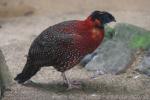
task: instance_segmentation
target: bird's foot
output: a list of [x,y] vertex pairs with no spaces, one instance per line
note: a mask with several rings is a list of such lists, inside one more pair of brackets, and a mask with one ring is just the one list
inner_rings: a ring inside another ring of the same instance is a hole
[[69,84],[67,90],[76,89],[80,89],[81,87],[81,85]]
[[82,85],[81,87],[81,82],[78,81],[74,81],[70,83],[69,82],[67,90],[76,89],[81,89]]
[[62,75],[64,82],[65,87],[67,84],[68,89],[66,90],[74,89],[72,88],[80,89],[81,87],[81,82],[73,81],[72,82],[69,80],[67,78],[64,72],[63,71]]
[[81,85],[82,84],[81,81],[72,81],[72,84],[77,85]]

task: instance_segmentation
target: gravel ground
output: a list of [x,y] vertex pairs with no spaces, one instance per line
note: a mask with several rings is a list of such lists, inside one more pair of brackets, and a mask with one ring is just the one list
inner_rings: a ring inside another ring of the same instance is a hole
[[[6,58],[7,63],[12,74],[14,78],[22,69],[26,60],[25,54],[26,55],[30,45],[33,40],[41,31],[49,26],[54,24],[65,20],[76,19],[82,19],[90,13],[95,9],[100,9],[109,11],[113,13],[116,17],[118,22],[124,22],[136,25],[144,28],[149,29],[150,25],[149,21],[150,17],[149,0],[125,0],[127,1],[114,0],[112,3],[111,0],[106,1],[104,0],[99,0],[91,1],[85,0],[84,3],[79,0],[75,1],[67,0],[68,1],[62,0],[63,1],[55,0],[56,1],[48,0],[39,0],[37,3],[36,0],[29,1],[29,0],[24,1],[22,0],[11,0],[13,1],[6,0],[2,0],[0,3],[0,8],[4,10],[0,10],[0,46]],[[135,58],[135,62],[129,68],[126,73],[119,75],[104,75],[100,76],[95,79],[89,79],[93,74],[92,72],[88,72],[84,69],[74,68],[67,72],[67,76],[73,81],[74,80],[81,81],[82,85],[82,89],[75,89],[67,91],[65,87],[62,84],[62,80],[59,72],[55,71],[52,67],[44,68],[35,76],[31,79],[36,83],[29,83],[25,85],[27,86],[20,85],[14,82],[11,87],[11,91],[7,91],[3,100],[65,100],[96,100],[100,99],[105,100],[117,100],[115,99],[124,100],[149,100],[150,92],[150,78],[146,76],[140,74],[134,71],[135,67],[139,62],[142,56],[141,52],[139,56],[138,52]],[[16,9],[13,5],[18,6]],[[7,15],[4,11],[8,11]]]

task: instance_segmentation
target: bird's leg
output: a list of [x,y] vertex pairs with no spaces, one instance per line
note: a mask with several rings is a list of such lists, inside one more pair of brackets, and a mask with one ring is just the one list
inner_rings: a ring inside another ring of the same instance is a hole
[[68,85],[70,83],[65,74],[65,72],[62,72],[62,75],[64,83]]
[[76,84],[71,83],[67,78],[64,71],[63,73],[62,71],[62,75],[64,82],[64,83],[68,85],[68,90],[74,88],[79,88],[82,87]]

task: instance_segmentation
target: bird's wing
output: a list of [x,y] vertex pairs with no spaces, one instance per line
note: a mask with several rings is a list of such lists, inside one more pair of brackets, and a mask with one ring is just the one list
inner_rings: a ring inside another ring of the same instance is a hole
[[[78,22],[74,20],[72,21],[68,21],[57,24],[48,28],[42,32],[38,38],[40,38],[38,42],[39,42],[39,44],[46,46],[53,46],[51,45],[57,46],[61,44],[68,45],[76,43],[73,41],[76,39],[80,39],[81,37],[80,35],[76,34],[76,31],[75,33],[74,29],[76,29],[74,25]],[[69,30],[69,32],[65,30],[65,29],[74,30],[72,31],[70,32]]]
[[71,46],[75,45],[76,39],[82,38],[81,37],[80,35],[72,34],[63,33],[59,34],[51,34],[43,33],[39,35],[34,41],[31,46],[29,50],[28,57],[28,59],[32,60],[32,64],[33,63],[36,65],[52,65],[55,61],[58,57],[57,53],[61,52],[60,51],[65,49],[65,47]]

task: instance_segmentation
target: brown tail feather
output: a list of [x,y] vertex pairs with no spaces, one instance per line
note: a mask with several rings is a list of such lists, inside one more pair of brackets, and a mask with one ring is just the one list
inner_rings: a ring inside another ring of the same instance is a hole
[[40,69],[40,67],[37,67],[31,66],[28,64],[26,64],[22,72],[23,73],[18,74],[14,80],[18,81],[18,83],[23,83],[28,80],[37,73]]

